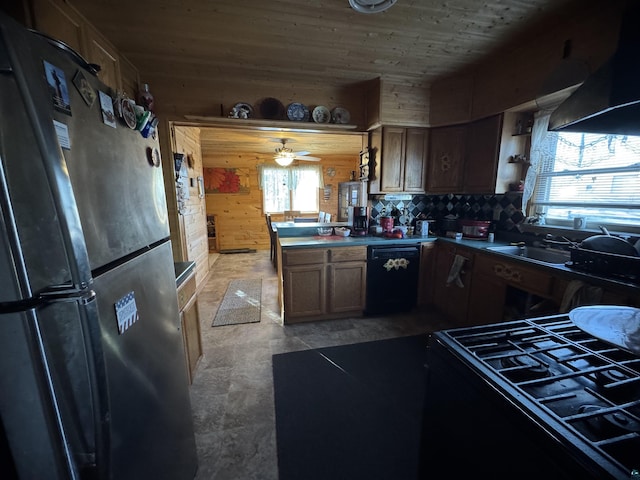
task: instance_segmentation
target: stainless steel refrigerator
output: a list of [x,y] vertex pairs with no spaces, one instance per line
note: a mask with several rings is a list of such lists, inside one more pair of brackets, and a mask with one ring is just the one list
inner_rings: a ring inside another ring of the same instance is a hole
[[127,125],[108,105],[113,93],[91,73],[93,68],[67,48],[32,32],[0,13],[0,476],[4,479],[193,479],[198,466],[178,308],[163,178],[156,140]]

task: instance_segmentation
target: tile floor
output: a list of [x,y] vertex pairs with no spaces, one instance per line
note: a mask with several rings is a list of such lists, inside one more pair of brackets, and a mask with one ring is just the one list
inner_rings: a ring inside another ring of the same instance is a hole
[[[276,480],[278,476],[271,358],[273,354],[329,346],[348,344],[430,332],[450,326],[436,313],[415,313],[381,317],[369,317],[285,325],[281,325],[277,300],[277,275],[270,262],[268,250],[259,250],[255,253],[212,255],[212,272],[206,285],[198,296],[204,354],[198,365],[191,388],[191,396],[199,464],[196,480]],[[211,327],[214,315],[231,279],[262,277],[262,310],[260,323]]]

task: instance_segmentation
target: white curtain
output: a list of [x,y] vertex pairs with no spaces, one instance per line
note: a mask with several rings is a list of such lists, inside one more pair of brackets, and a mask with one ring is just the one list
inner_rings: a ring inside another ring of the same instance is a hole
[[289,168],[291,173],[291,182],[289,188],[294,191],[297,188],[299,181],[304,176],[312,172],[314,173],[318,183],[317,188],[324,188],[322,170],[321,166],[317,165],[311,165],[303,164],[301,165],[297,165]]
[[[530,157],[530,165],[525,178],[522,205],[523,209],[526,209],[527,205],[533,194],[536,184],[538,174],[541,168],[547,161],[551,161],[555,156],[555,148],[557,133],[548,131],[549,118],[553,110],[543,110],[535,113],[532,133]],[[529,212],[530,215],[535,212]]]
[[317,188],[324,188],[322,169],[321,165],[299,165],[287,167],[274,166],[261,164],[257,166],[259,181],[259,189],[264,189],[265,174],[264,176],[265,169],[269,169],[271,171],[277,170],[281,171],[282,176],[285,180],[289,190],[295,190],[302,176],[310,172],[315,172],[318,183]]

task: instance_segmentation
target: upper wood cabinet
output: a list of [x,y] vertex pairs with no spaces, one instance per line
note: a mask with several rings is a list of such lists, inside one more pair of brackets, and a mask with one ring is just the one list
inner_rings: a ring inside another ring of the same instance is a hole
[[429,156],[428,193],[480,193],[489,194],[495,192],[497,170],[502,132],[502,115],[497,115],[466,124],[432,129]]
[[369,193],[375,194],[380,193],[395,193],[399,192],[416,193],[425,193],[428,130],[424,128],[380,127],[372,132],[370,136],[370,144],[373,154],[370,160],[374,163],[369,184]]
[[495,192],[497,169],[503,123],[503,115],[495,115],[469,124],[468,131],[463,180],[463,193],[478,193],[487,194]]
[[[33,27],[52,37],[63,41],[85,58],[88,62],[98,64],[101,68],[98,77],[108,86],[115,91],[124,91],[130,98],[135,99],[139,82],[138,71],[126,59],[122,58],[113,45],[78,12],[67,3],[60,0],[24,0],[30,3],[33,19]],[[120,68],[124,62],[124,68]]]
[[442,127],[431,129],[427,191],[431,193],[462,193],[463,168],[465,153],[467,130],[466,124],[456,126]]

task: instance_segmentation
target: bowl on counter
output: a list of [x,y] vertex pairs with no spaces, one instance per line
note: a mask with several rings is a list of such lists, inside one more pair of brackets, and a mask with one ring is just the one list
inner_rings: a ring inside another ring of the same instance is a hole
[[333,231],[333,228],[331,227],[317,227],[318,235],[323,236],[328,236],[332,235]]
[[335,235],[346,237],[350,235],[351,231],[349,228],[341,227],[335,227],[334,229]]

